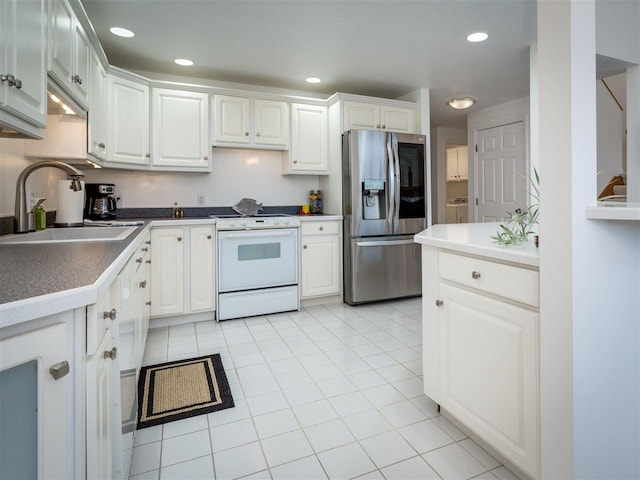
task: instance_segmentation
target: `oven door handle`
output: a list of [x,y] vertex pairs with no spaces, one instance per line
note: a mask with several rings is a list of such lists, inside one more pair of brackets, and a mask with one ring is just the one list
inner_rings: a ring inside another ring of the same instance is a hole
[[229,238],[241,238],[264,237],[270,237],[277,236],[281,237],[286,236],[295,236],[297,232],[290,230],[275,230],[270,231],[256,230],[247,230],[240,233],[220,233],[219,236],[224,239]]

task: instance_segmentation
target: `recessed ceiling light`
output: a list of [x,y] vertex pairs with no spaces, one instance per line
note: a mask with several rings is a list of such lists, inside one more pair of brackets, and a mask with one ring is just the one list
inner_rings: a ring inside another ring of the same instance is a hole
[[135,35],[132,31],[125,28],[119,27],[112,27],[109,31],[115,35],[122,37],[129,38],[133,37]]
[[186,59],[175,59],[174,62],[179,65],[184,66],[191,66],[195,63],[193,61]]
[[308,77],[304,80],[309,83],[316,84],[321,82],[321,79],[320,79],[316,77]]
[[467,36],[467,40],[470,42],[481,42],[487,39],[488,38],[488,34],[483,32],[477,32],[471,34]]
[[466,109],[472,106],[472,105],[477,101],[471,97],[466,96],[464,97],[455,97],[448,100],[447,104],[451,107],[458,110]]

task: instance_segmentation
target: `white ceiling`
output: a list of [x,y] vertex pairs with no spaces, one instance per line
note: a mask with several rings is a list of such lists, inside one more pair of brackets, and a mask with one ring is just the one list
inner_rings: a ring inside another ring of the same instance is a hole
[[[422,86],[431,89],[431,125],[465,128],[467,112],[527,96],[529,92],[529,46],[536,38],[536,0],[81,0],[111,64],[127,69],[306,91],[329,95],[338,91],[396,99]],[[445,106],[446,99],[458,95],[472,95],[478,103],[463,113]],[[134,30],[136,36],[130,39],[116,37],[107,31],[114,25]],[[466,35],[481,30],[490,34],[487,41],[475,44],[466,41]],[[179,67],[172,62],[176,58],[187,58],[196,62],[193,67]],[[319,76],[323,82],[313,87],[303,81],[308,76]]]

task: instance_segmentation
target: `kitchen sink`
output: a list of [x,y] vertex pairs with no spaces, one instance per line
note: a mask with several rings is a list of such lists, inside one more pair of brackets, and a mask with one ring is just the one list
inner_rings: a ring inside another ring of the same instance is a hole
[[88,227],[66,228],[55,228],[24,234],[11,235],[0,237],[0,245],[13,244],[32,244],[55,243],[83,242],[112,241],[120,241],[125,239],[136,230],[136,226],[117,226],[115,227]]

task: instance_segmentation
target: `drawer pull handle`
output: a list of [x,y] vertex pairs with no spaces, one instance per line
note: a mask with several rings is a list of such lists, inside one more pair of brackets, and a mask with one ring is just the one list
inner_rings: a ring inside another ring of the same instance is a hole
[[442,307],[444,304],[443,300],[437,299],[435,302],[436,306],[438,307]]
[[479,279],[481,276],[480,272],[476,271],[473,271],[471,275],[473,279]]
[[103,312],[103,319],[109,319],[113,321],[114,320],[117,318],[117,310],[114,308],[110,310],[112,311],[107,312]]
[[104,351],[103,356],[103,358],[107,359],[108,358],[112,360],[115,360],[117,356],[117,349],[118,348],[114,347],[112,349],[108,351]]
[[58,380],[62,378],[68,374],[70,369],[69,370],[69,365],[68,361],[64,361],[55,364],[51,366],[49,370],[51,375],[53,376],[54,380]]

